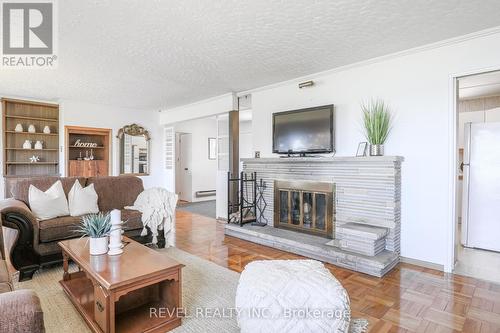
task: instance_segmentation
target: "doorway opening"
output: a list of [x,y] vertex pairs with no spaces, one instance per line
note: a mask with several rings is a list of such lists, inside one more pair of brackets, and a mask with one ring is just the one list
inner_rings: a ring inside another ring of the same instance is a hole
[[174,124],[174,128],[176,139],[176,145],[175,149],[176,153],[175,184],[176,192],[179,196],[179,209],[188,211],[195,214],[215,218],[216,192],[217,160],[217,120],[216,116],[211,116],[181,122]]
[[241,158],[250,158],[254,156],[253,147],[252,120],[253,116],[251,100],[251,95],[246,95],[238,98],[238,110],[201,118],[193,119],[175,123],[173,127],[175,134],[175,188],[180,200],[179,209],[221,220],[227,220],[228,210],[228,171],[238,169],[238,160],[241,168]]
[[175,132],[176,143],[176,147],[175,151],[176,155],[175,172],[175,183],[176,193],[178,194],[180,202],[192,202],[192,135],[191,133]]
[[466,76],[457,78],[456,100],[457,124],[457,175],[456,184],[455,263],[454,273],[492,281],[500,282],[500,124],[500,71],[494,71],[485,73]]

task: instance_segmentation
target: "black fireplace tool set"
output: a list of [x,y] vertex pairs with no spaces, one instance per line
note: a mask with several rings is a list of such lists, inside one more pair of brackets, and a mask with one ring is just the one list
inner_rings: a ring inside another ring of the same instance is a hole
[[257,226],[266,226],[268,221],[264,214],[267,207],[267,203],[264,196],[264,193],[267,187],[263,179],[257,180],[257,172],[247,173],[242,171],[238,178],[228,172],[228,184],[227,188],[228,198],[228,223],[233,223],[238,224],[241,226],[248,223]]

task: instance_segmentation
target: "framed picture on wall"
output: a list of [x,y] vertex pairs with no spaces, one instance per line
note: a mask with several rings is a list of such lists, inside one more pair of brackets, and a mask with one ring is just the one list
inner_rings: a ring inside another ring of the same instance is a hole
[[360,142],[358,146],[357,153],[356,152],[356,157],[362,157],[366,156],[368,144],[367,142]]
[[216,158],[216,149],[217,147],[216,138],[208,138],[208,159],[211,160],[215,160]]

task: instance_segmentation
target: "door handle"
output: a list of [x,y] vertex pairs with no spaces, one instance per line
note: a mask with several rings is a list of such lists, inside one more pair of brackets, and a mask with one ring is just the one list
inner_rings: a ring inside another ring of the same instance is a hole
[[186,171],[190,170],[188,168],[184,168],[185,172]]

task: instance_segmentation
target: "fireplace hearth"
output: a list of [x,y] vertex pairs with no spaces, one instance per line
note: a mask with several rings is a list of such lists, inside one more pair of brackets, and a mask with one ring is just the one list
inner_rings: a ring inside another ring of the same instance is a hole
[[328,238],[333,238],[334,194],[335,185],[331,183],[307,181],[274,180],[274,227],[321,236]]

